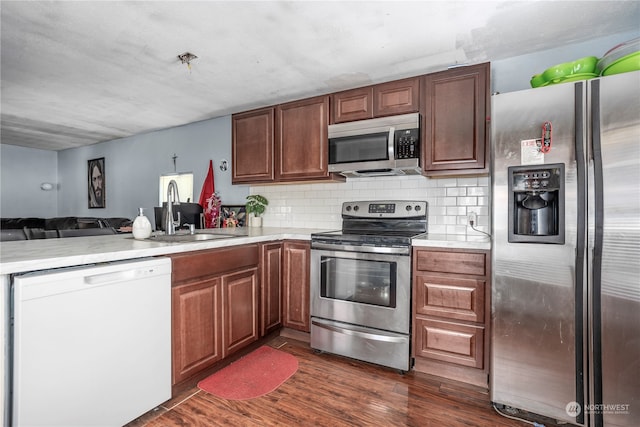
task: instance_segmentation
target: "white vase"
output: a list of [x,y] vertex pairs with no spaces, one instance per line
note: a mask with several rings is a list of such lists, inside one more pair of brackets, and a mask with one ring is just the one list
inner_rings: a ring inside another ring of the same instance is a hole
[[143,213],[143,208],[139,208],[139,215],[135,219],[132,226],[132,233],[134,238],[140,240],[145,239],[150,237],[152,231],[150,222],[147,217]]
[[253,227],[262,227],[262,217],[258,216],[251,216],[250,219],[250,226]]

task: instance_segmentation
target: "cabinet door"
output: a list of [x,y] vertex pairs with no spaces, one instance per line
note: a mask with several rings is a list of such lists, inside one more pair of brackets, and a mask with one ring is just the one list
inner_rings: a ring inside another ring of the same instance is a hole
[[242,113],[232,115],[232,183],[271,182],[274,178],[273,155],[274,149],[274,107]]
[[474,66],[464,67],[423,76],[422,87],[423,137],[422,164],[425,175],[436,175],[474,173],[488,172],[487,113],[489,109],[489,63]]
[[257,268],[250,269],[222,276],[223,302],[223,323],[224,327],[223,338],[223,358],[253,342],[258,339],[258,277]]
[[284,242],[283,265],[284,272],[283,283],[283,326],[299,330],[310,333],[310,243],[306,242]]
[[333,94],[331,97],[332,123],[339,123],[373,118],[373,86],[366,87],[349,90]]
[[295,181],[310,178],[329,178],[328,167],[328,138],[329,96],[321,96],[281,105],[277,107],[276,116],[276,180],[285,181]]
[[176,384],[222,359],[222,346],[221,325],[222,319],[221,282],[220,278],[212,278],[172,288],[172,350],[173,372],[172,383]]
[[377,85],[373,87],[373,115],[376,117],[412,113],[419,111],[419,78],[415,78],[405,79]]
[[281,296],[282,258],[282,243],[261,244],[261,261],[260,302],[260,330],[261,336],[264,336],[281,326],[282,322]]

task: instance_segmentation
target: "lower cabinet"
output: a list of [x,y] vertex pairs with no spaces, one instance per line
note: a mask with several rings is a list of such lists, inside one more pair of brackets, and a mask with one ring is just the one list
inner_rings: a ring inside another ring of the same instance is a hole
[[306,241],[286,241],[283,246],[283,326],[305,332],[310,332],[310,242]]
[[259,338],[258,305],[259,290],[258,285],[258,268],[251,268],[222,276],[222,296],[223,318],[222,325],[223,329],[223,358],[255,341]]
[[172,255],[172,384],[176,385],[198,374],[221,360],[283,326],[306,332],[310,332],[310,303],[309,299],[310,261],[310,241],[285,241],[190,252]]
[[260,244],[260,260],[261,264],[260,271],[261,276],[260,287],[260,332],[262,337],[282,326],[282,260],[283,246],[281,242]]
[[172,384],[174,385],[193,376],[259,338],[258,305],[259,288],[258,269],[259,253],[257,245],[244,245],[228,248],[183,253],[171,256],[172,260],[172,357],[173,367]]
[[413,277],[413,355],[415,359],[415,370],[487,388],[488,384],[489,369],[490,285],[490,259],[488,251],[424,249],[414,249],[413,262],[414,266]]
[[172,361],[173,367],[172,384],[177,384],[222,359],[222,316],[221,279],[217,277],[175,287],[172,290]]

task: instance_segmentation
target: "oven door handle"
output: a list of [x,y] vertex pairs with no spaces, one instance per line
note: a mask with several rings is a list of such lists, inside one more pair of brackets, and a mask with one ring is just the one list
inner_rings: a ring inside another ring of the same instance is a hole
[[356,246],[352,245],[339,245],[316,242],[312,242],[311,249],[318,249],[334,251],[344,251],[355,252],[374,253],[385,254],[406,255],[410,255],[410,247],[387,247],[360,245]]
[[407,337],[393,336],[385,335],[359,331],[318,322],[312,319],[312,324],[320,328],[326,329],[335,332],[367,339],[378,341],[389,342],[393,343],[398,342],[402,342],[406,341]]

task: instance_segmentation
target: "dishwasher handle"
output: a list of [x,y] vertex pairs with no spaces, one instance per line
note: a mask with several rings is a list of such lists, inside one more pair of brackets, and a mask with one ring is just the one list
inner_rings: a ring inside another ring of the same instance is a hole
[[107,273],[103,273],[87,276],[84,277],[84,283],[88,285],[100,285],[130,280],[135,279],[138,275],[136,270],[123,270],[121,271],[111,272]]
[[[157,275],[163,273],[162,269],[157,266],[148,265],[150,266],[138,266],[137,268],[123,269],[102,273],[93,274],[84,276],[84,283],[88,285],[101,285],[115,283],[137,279],[141,279]],[[164,271],[165,275],[168,272]]]

